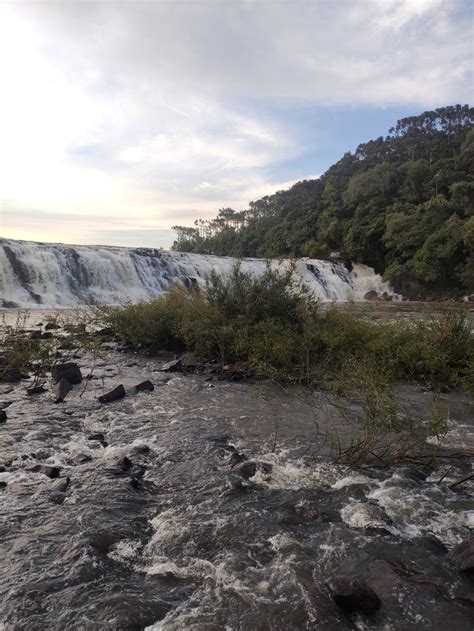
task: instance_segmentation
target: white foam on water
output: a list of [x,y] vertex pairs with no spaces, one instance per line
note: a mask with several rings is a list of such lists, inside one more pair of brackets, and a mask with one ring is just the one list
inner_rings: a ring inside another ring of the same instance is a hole
[[[19,307],[74,307],[90,304],[120,304],[126,301],[150,300],[164,294],[172,285],[204,285],[206,276],[213,270],[222,276],[229,275],[237,261],[233,258],[167,251],[148,248],[137,249],[107,246],[75,246],[0,239],[0,267],[3,278],[2,298],[7,305],[14,304]],[[329,302],[362,301],[367,292],[374,290],[380,295],[384,293],[397,298],[389,284],[383,282],[381,276],[365,265],[355,264],[351,272],[343,264],[314,259],[299,259],[294,261],[286,260],[271,260],[271,268],[285,270],[294,264],[294,283],[304,282],[318,300]],[[266,270],[267,262],[262,259],[248,258],[241,261],[242,270],[259,276]]]

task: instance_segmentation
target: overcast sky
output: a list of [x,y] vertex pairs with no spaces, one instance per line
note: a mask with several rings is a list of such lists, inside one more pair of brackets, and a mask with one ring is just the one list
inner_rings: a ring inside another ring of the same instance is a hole
[[2,236],[33,240],[126,245],[169,246],[173,237],[172,224],[191,224],[196,217],[212,217],[220,207],[246,208],[248,201],[323,172],[347,150],[353,150],[359,142],[384,134],[397,118],[448,104],[473,102],[473,2],[469,0],[297,0],[119,1],[0,2],[0,199]]

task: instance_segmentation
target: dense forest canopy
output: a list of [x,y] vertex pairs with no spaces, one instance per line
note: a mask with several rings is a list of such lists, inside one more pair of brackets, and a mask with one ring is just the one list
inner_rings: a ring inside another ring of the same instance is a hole
[[301,257],[326,258],[334,250],[339,251],[343,260],[361,262],[372,266],[401,291],[414,298],[474,292],[474,107],[453,105],[399,120],[386,136],[359,145],[354,153],[347,153],[318,179],[301,181],[288,190],[280,191],[250,203],[247,210],[220,209],[215,220],[195,220],[194,227],[175,226],[178,237],[172,246],[174,250],[241,257]]

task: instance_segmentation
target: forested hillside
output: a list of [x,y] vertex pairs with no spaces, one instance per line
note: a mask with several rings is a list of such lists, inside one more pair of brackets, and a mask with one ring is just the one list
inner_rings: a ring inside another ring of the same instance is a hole
[[373,267],[409,297],[432,297],[474,292],[474,107],[454,105],[399,120],[386,136],[359,145],[354,153],[347,153],[318,179],[299,182],[291,188],[249,203],[248,210],[220,209],[215,220],[196,220],[193,227],[174,226],[179,236],[172,246],[176,250],[242,257],[302,257],[327,258],[332,251],[338,251],[344,260],[364,263]]

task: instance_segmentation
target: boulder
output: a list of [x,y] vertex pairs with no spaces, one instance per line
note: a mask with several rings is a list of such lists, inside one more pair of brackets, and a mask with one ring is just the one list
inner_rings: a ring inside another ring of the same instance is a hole
[[380,299],[378,294],[376,290],[369,290],[364,296],[364,300],[373,301],[377,301]]
[[372,613],[379,609],[381,604],[378,595],[365,582],[353,577],[344,575],[340,575],[332,578],[327,584],[337,605],[348,612],[353,612],[358,611],[366,613]]
[[58,478],[60,474],[60,468],[55,466],[48,465],[42,464],[38,464],[29,469],[30,472],[41,473],[52,479]]
[[54,383],[58,383],[62,378],[66,379],[71,384],[77,384],[81,383],[82,379],[82,374],[80,369],[77,363],[73,362],[67,362],[53,366],[51,373]]
[[178,372],[182,370],[182,360],[180,359],[176,359],[166,363],[161,367],[161,371],[164,372]]
[[458,571],[474,577],[474,538],[462,542],[455,547],[451,552],[449,556],[451,563]]
[[152,391],[154,390],[154,386],[152,382],[149,380],[147,380],[140,383],[135,386],[135,392],[145,392]]
[[109,392],[97,398],[100,403],[107,403],[119,400],[126,396],[124,386],[121,384]]
[[4,409],[0,410],[0,423],[5,423],[7,419],[7,414]]
[[71,383],[65,378],[61,378],[60,381],[53,385],[53,391],[56,398],[54,403],[62,403],[69,392],[71,391],[72,387]]

